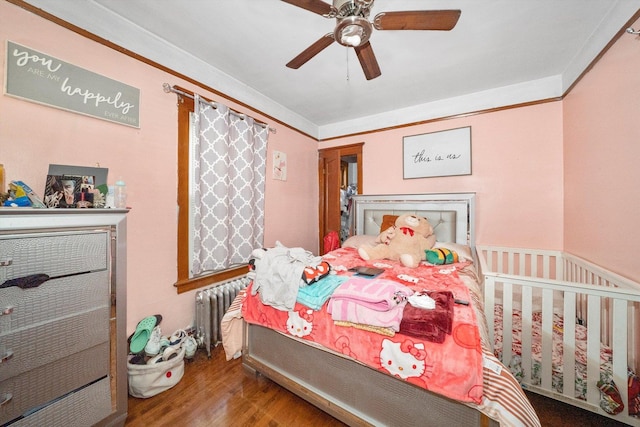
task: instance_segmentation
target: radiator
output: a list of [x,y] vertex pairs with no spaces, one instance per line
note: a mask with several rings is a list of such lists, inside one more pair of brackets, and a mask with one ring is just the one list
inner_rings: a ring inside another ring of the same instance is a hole
[[196,329],[195,334],[199,347],[205,348],[209,357],[211,356],[211,347],[215,347],[222,341],[221,324],[224,315],[240,291],[246,288],[251,280],[246,277],[236,279],[222,283],[213,287],[196,292],[195,302],[196,310]]

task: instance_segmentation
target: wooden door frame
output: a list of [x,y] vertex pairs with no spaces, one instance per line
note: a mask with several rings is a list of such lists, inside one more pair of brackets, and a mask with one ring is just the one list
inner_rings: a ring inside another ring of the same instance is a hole
[[357,193],[362,195],[363,189],[363,148],[364,142],[359,143],[323,149],[318,150],[318,166],[319,188],[319,235],[318,246],[319,254],[324,253],[324,236],[327,232],[326,227],[326,211],[328,202],[327,199],[327,183],[325,177],[324,160],[328,152],[332,156],[336,155],[339,159],[344,156],[356,156],[357,168]]

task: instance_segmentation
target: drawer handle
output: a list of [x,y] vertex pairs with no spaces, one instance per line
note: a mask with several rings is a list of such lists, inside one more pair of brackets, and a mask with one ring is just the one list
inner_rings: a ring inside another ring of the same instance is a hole
[[6,404],[11,400],[13,396],[12,393],[7,392],[2,395],[2,401],[0,401],[0,406],[2,406]]
[[3,363],[7,362],[8,360],[12,359],[12,358],[14,354],[12,350],[7,350],[2,356],[0,359],[0,364]]
[[13,314],[14,308],[13,306],[7,306],[0,312],[0,316],[5,315],[9,315]]
[[8,259],[4,260],[0,260],[0,266],[8,266],[12,265],[12,259]]

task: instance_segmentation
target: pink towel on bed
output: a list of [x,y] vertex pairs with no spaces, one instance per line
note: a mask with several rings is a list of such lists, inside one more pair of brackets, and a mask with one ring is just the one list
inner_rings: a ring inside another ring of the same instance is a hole
[[336,289],[329,301],[327,311],[331,314],[333,321],[346,321],[368,325],[392,328],[395,332],[399,331],[403,311],[407,301],[407,297],[414,293],[411,289],[397,282],[383,279],[371,279],[352,277]]

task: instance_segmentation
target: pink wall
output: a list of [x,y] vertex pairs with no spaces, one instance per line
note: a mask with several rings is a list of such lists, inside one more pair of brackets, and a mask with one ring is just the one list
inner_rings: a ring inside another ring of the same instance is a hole
[[[476,243],[520,247],[562,249],[563,229],[563,190],[562,129],[561,102],[553,102],[539,105],[465,117],[411,127],[328,141],[319,143],[321,148],[364,141],[363,155],[364,163],[363,177],[364,185],[363,192],[369,194],[387,194],[462,192],[475,192],[477,197]],[[472,175],[403,180],[402,137],[467,126],[471,126],[472,150]]]
[[638,187],[640,180],[640,92],[640,37],[624,34],[564,100],[565,204],[565,250],[605,266],[622,275],[640,282],[640,263],[638,259],[640,236],[640,200]]
[[[163,93],[162,84],[166,82],[190,89],[220,101],[218,96],[204,92],[184,81],[119,53],[38,17],[6,2],[0,2],[0,56],[4,64],[7,39],[138,88],[141,92],[140,130],[5,96],[0,96],[0,163],[4,163],[8,179],[24,180],[38,193],[42,195],[49,163],[108,167],[110,184],[121,177],[127,182],[131,211],[128,217],[128,331],[132,332],[139,319],[158,312],[164,316],[163,333],[193,324],[194,294],[190,292],[178,295],[173,285],[176,279],[177,120],[176,95]],[[285,245],[317,249],[317,142],[272,122],[278,133],[269,136],[268,169],[271,165],[271,152],[275,149],[287,153],[289,163],[288,178],[286,182],[272,180],[269,173],[266,188],[266,220],[265,245],[273,245],[277,238]],[[0,80],[4,81],[5,66],[1,66]],[[290,220],[293,208],[298,218],[303,220]],[[269,121],[248,111],[262,121]],[[243,109],[227,102],[232,108]]]

